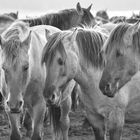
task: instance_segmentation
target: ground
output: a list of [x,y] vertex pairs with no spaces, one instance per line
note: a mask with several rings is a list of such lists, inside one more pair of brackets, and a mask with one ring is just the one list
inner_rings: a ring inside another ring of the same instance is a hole
[[[71,122],[71,126],[69,132],[69,140],[94,140],[94,132],[92,130],[90,126],[84,126],[83,128],[83,120],[85,119],[83,113],[79,110],[77,110],[76,113],[71,113],[70,116]],[[123,135],[123,140],[140,140],[140,124],[126,124],[124,128]],[[2,112],[0,112],[0,140],[9,140],[9,136],[8,138],[10,132],[8,120],[7,116],[4,111]],[[50,127],[49,126],[44,129],[44,140],[51,140],[50,129]]]

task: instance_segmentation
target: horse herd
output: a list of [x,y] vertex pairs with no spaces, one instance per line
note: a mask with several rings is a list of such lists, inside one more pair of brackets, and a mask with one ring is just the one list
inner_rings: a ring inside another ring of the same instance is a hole
[[[140,39],[139,16],[138,16],[130,23],[131,19],[124,18],[124,20],[120,20],[120,18],[115,17],[115,21],[113,24],[113,17],[109,22],[108,15],[105,16],[105,22],[97,23],[101,18],[96,18],[92,15],[91,10],[92,4],[87,8],[82,8],[78,2],[75,9],[68,9],[60,11],[57,13],[47,14],[41,17],[24,19],[17,19],[19,13],[4,14],[0,16],[0,70],[0,89],[2,97],[1,101],[8,115],[10,123],[11,131],[10,140],[21,140],[23,136],[22,136],[20,131],[21,119],[24,126],[27,130],[26,137],[32,140],[41,140],[43,137],[43,125],[45,116],[49,116],[53,135],[53,140],[68,140],[68,133],[70,125],[69,113],[70,113],[72,105],[76,103],[77,95],[83,105],[86,117],[93,129],[96,140],[106,140],[106,138],[108,129],[110,140],[121,140],[123,129],[125,122],[140,122],[140,111],[138,106],[140,101],[140,75],[139,71],[140,47]],[[99,17],[100,13],[96,15]]]

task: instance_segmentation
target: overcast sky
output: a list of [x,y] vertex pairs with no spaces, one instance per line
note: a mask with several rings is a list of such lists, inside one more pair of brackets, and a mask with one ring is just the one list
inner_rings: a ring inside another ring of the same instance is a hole
[[77,2],[79,1],[80,2],[82,7],[87,7],[92,3],[93,5],[92,10],[99,10],[103,9],[114,10],[140,10],[140,0],[0,0],[0,9],[7,10],[7,9],[14,10],[23,10],[40,11],[57,10],[68,8],[73,8],[75,7]]

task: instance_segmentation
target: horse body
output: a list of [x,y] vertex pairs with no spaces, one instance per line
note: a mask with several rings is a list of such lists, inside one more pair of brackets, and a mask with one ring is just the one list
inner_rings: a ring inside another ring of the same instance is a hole
[[93,26],[95,25],[95,21],[93,16],[90,11],[92,5],[90,5],[87,9],[85,8],[81,8],[80,3],[77,3],[77,5],[76,9],[69,9],[60,11],[57,13],[47,14],[41,17],[30,19],[23,19],[21,20],[30,24],[30,26],[43,25],[41,24],[46,25],[51,25],[56,27],[62,30],[70,29],[70,28],[80,25],[86,25],[84,24]]
[[[21,21],[17,21],[12,24],[6,31],[4,31],[1,37],[1,55],[2,59],[1,64],[2,71],[4,72],[4,75],[6,87],[7,104],[9,109],[9,116],[11,121],[12,131],[11,136],[11,140],[18,140],[22,138],[19,131],[19,125],[18,121],[19,115],[23,110],[23,105],[26,112],[26,114],[30,117],[25,120],[25,126],[27,129],[27,136],[34,140],[41,140],[42,135],[41,134],[42,125],[46,108],[45,101],[42,92],[43,92],[45,77],[45,67],[41,66],[41,56],[44,45],[47,42],[46,37],[42,38],[43,34],[45,37],[46,29],[51,34],[58,31],[59,29],[48,26],[42,26],[31,28],[29,28],[27,24]],[[32,124],[28,123],[30,118],[32,120]],[[3,84],[2,87],[3,89]]]
[[140,57],[139,52],[139,46],[140,34],[139,23],[132,25],[125,23],[118,25],[112,32],[109,36],[108,40],[106,42],[103,50],[104,50],[105,57],[106,59],[106,63],[107,63],[103,72],[103,74],[100,83],[100,88],[103,93],[104,94],[110,97],[113,97],[118,90],[122,87],[128,82],[129,82],[134,75],[138,72],[139,68],[139,61]]

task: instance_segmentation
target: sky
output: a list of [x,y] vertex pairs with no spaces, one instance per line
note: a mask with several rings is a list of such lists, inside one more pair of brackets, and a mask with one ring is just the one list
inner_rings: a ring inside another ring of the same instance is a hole
[[114,10],[140,10],[140,0],[0,0],[0,9],[7,10],[11,10],[28,11],[42,11],[59,10],[69,8],[75,8],[78,1],[79,3],[80,1],[81,6],[86,8],[87,7],[92,3],[93,5],[92,10],[99,10],[103,9]]

